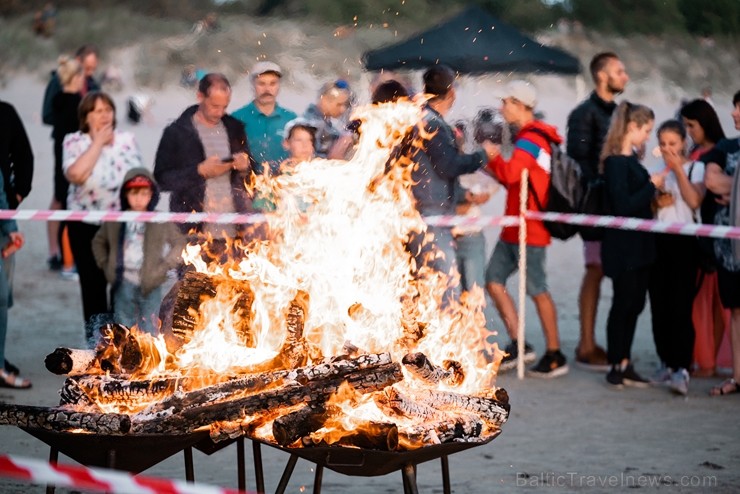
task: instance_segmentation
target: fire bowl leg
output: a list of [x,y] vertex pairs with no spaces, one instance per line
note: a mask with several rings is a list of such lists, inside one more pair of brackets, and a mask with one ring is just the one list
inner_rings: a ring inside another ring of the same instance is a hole
[[280,481],[276,490],[276,494],[284,494],[299,457],[297,455],[291,454]]
[[256,441],[252,441],[253,455],[254,464],[255,470],[255,474],[256,488],[258,493],[263,494],[265,493],[264,479],[262,459],[261,450],[261,444]]
[[243,436],[239,436],[236,441],[237,463],[238,490],[242,491],[246,491],[245,457],[244,438]]
[[323,466],[317,464],[316,466],[315,477],[314,481],[313,494],[321,494],[321,489],[323,478]]
[[408,464],[403,467],[402,471],[404,491],[404,494],[418,494],[418,489],[416,481],[416,469],[414,464]]
[[448,457],[445,455],[441,457],[441,465],[443,485],[443,494],[451,494],[450,476],[449,471],[449,466]]
[[185,470],[186,482],[194,483],[194,477],[193,454],[192,447],[187,446],[183,451],[184,455]]
[[[50,447],[49,462],[50,464],[55,465],[58,463],[58,456],[59,452],[55,447]],[[46,485],[46,494],[55,494],[55,485]]]

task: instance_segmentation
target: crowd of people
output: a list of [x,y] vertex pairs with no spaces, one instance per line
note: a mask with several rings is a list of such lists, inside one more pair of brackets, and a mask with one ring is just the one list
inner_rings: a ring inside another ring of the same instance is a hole
[[[492,131],[477,129],[472,143],[445,120],[456,101],[456,72],[441,64],[424,72],[422,118],[390,156],[413,162],[411,191],[420,215],[475,214],[499,187],[506,189],[505,215],[519,215],[522,171],[529,175],[527,210],[542,210],[548,199],[553,151],[559,145],[580,165],[583,181],[602,214],[688,223],[697,222],[737,226],[740,221],[739,181],[740,139],[726,139],[713,106],[701,98],[683,105],[676,119],[658,124],[657,136],[664,167],[650,171],[641,163],[655,124],[654,112],[643,104],[616,100],[630,80],[626,69],[616,53],[598,53],[590,63],[594,91],[569,114],[565,139],[537,113],[537,92],[533,84],[516,79],[505,86]],[[196,101],[163,130],[150,172],[132,133],[117,130],[115,102],[94,81],[98,55],[93,46],[82,46],[73,57],[61,57],[44,94],[43,121],[52,127],[54,158],[54,193],[50,209],[151,211],[158,203],[160,191],[169,192],[169,210],[176,212],[242,213],[274,211],[276,198],[249,194],[244,184],[254,174],[269,178],[289,171],[298,163],[315,158],[346,159],[351,156],[360,123],[346,120],[354,95],[345,80],[327,82],[301,116],[277,103],[283,72],[273,61],[259,61],[249,73],[255,99],[229,115],[233,87],[224,75],[210,72],[197,80]],[[580,337],[574,355],[576,365],[604,373],[609,387],[666,385],[676,393],[687,395],[690,376],[714,375],[718,346],[725,331],[730,331],[733,351],[733,376],[711,390],[716,396],[740,391],[740,245],[730,240],[601,228],[581,228],[585,271],[579,295]],[[49,266],[80,282],[87,343],[94,345],[96,327],[107,318],[154,333],[158,332],[164,285],[169,270],[181,269],[179,254],[189,235],[203,235],[211,239],[213,253],[227,248],[234,239],[261,235],[265,232],[232,224],[189,224],[99,223],[84,222],[49,223]],[[547,285],[546,255],[552,237],[542,220],[527,219],[526,292],[536,306],[546,347],[539,359],[529,342],[519,343],[517,308],[505,284],[519,266],[519,226],[505,226],[487,262],[485,240],[479,228],[428,226],[426,232],[411,232],[406,247],[416,264],[452,275],[460,271],[461,285],[450,285],[442,300],[447,304],[475,285],[488,290],[510,339],[499,371],[514,369],[521,347],[532,376],[550,378],[565,375],[570,368],[560,343],[557,309]],[[11,104],[0,103],[0,162],[5,186],[0,191],[0,209],[16,208],[30,191],[34,157],[22,124]],[[32,386],[4,356],[7,310],[12,303],[12,258],[25,241],[12,220],[1,220],[2,263],[0,271],[0,386],[22,389]],[[632,365],[631,351],[637,320],[649,296],[655,345],[662,367],[652,379],[642,377]],[[603,277],[612,279],[613,297],[606,327],[606,349],[597,344],[595,328]],[[402,80],[388,79],[373,84],[372,103],[385,103],[414,95]],[[733,98],[735,128],[740,131],[740,91]],[[508,145],[501,136],[511,134]]]

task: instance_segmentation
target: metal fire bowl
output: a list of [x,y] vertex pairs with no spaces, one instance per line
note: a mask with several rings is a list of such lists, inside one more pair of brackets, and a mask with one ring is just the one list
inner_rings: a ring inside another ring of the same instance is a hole
[[180,435],[160,434],[112,435],[88,433],[58,432],[35,428],[19,427],[23,430],[53,448],[83,465],[118,469],[138,474],[177,453],[202,441],[210,440],[208,431],[204,430]]
[[341,474],[352,476],[362,476],[369,477],[385,475],[399,470],[409,465],[415,465],[489,443],[501,433],[500,429],[481,441],[475,442],[454,442],[428,446],[408,451],[384,451],[338,446],[309,447],[287,448],[271,443],[253,439],[269,446],[291,454]]

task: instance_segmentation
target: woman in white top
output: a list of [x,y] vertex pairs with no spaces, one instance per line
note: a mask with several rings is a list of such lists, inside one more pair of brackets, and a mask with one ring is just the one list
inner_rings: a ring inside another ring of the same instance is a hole
[[[689,371],[692,362],[695,333],[692,321],[692,307],[697,288],[698,246],[695,236],[669,234],[657,234],[656,239],[656,259],[651,275],[649,290],[651,304],[653,335],[657,352],[664,366],[655,380],[668,385],[672,391],[684,395],[688,393]],[[673,119],[661,124],[657,132],[662,156],[665,163],[663,188],[659,190],[656,199],[658,220],[668,222],[695,223],[704,194],[704,166],[702,162],[689,160],[686,151],[686,132],[682,124]]]
[[[125,173],[132,168],[143,166],[140,151],[132,134],[115,130],[116,123],[114,102],[107,94],[100,92],[90,92],[82,99],[79,108],[80,131],[66,135],[63,145],[63,171],[71,185],[68,194],[67,203],[68,209],[85,211],[104,210],[120,210],[119,192]],[[101,322],[93,321],[95,315],[109,313],[106,288],[107,284],[104,274],[95,263],[90,244],[100,225],[95,222],[70,222],[68,228],[71,247],[78,271],[82,295],[83,311],[86,325],[85,334],[88,345],[94,346],[94,336]]]

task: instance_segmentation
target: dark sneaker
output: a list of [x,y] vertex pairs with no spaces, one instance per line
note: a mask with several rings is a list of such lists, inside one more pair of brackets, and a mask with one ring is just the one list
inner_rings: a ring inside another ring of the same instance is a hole
[[650,381],[644,378],[637,373],[633,368],[632,364],[628,364],[626,368],[622,372],[624,385],[633,387],[642,388],[646,388],[650,386]]
[[537,364],[533,367],[529,369],[529,373],[534,377],[551,378],[558,377],[567,374],[569,370],[565,356],[559,350],[546,352]]
[[589,371],[598,372],[605,372],[610,370],[607,357],[606,351],[602,348],[596,345],[591,352],[585,353],[581,353],[577,348],[575,354],[575,362],[577,366]]
[[606,380],[609,385],[615,389],[624,389],[624,384],[623,373],[619,366],[612,366],[606,376]]
[[48,269],[52,271],[59,271],[62,269],[63,263],[61,257],[58,255],[57,255],[50,257],[47,261]]
[[[512,340],[504,349],[507,355],[503,357],[499,368],[499,372],[505,372],[516,368],[518,355],[518,344],[517,340]],[[536,360],[536,354],[532,346],[525,341],[523,359],[525,364],[530,364]]]

